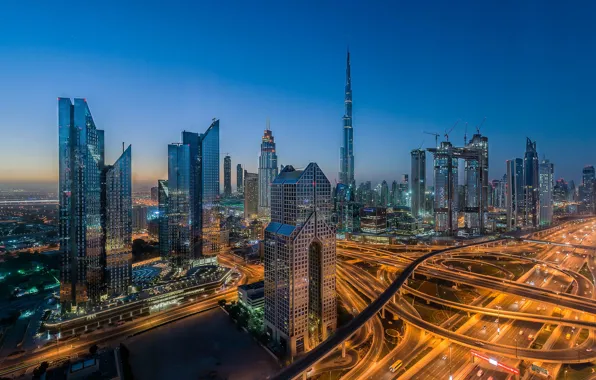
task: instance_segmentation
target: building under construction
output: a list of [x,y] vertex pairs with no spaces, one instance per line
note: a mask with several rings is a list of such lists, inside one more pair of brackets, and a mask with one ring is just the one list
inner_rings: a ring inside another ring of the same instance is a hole
[[[464,147],[455,147],[448,140],[448,133],[444,134],[447,141],[443,141],[437,148],[431,148],[427,150],[433,154],[435,196],[434,201],[435,223],[435,231],[440,234],[452,236],[458,234],[458,216],[461,211],[464,215],[465,232],[473,234],[482,234],[486,232],[488,209],[488,191],[489,187],[488,174],[488,138],[480,134],[479,127],[470,141],[464,140]],[[460,209],[458,189],[458,172],[459,160],[463,160],[464,174],[464,199],[461,203],[464,209]]]

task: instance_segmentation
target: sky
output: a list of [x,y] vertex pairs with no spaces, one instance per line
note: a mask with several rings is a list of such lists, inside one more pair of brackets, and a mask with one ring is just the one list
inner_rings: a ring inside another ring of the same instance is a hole
[[555,164],[555,176],[579,181],[583,165],[596,164],[595,146],[596,30],[596,2],[573,2],[573,7],[560,2],[528,1],[251,1],[146,1],[20,1],[4,3],[0,22],[0,182],[51,182],[57,180],[57,97],[86,97],[97,127],[105,130],[107,163],[115,161],[123,143],[132,144],[133,179],[140,184],[167,177],[167,144],[180,141],[181,130],[204,132],[214,117],[220,118],[220,152],[231,154],[233,183],[237,163],[256,173],[261,137],[268,117],[277,143],[278,163],[302,167],[316,161],[332,182],[337,178],[342,129],[346,50],[350,47],[352,68],[355,181],[391,182],[410,170],[410,150],[434,145],[434,138],[422,131],[444,133],[460,120],[448,138],[461,146],[467,121],[468,138],[486,116],[481,132],[489,138],[490,178],[501,178],[508,158],[523,157],[526,136],[536,140],[540,159],[545,156]]

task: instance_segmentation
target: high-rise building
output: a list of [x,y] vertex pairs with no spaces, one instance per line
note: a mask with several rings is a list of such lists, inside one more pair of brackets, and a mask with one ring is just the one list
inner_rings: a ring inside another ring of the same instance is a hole
[[380,202],[382,207],[387,207],[390,202],[389,201],[389,188],[387,183],[384,179],[381,184],[380,195]]
[[219,119],[213,119],[212,123],[204,134],[184,131],[182,135],[183,145],[189,145],[189,169],[190,177],[189,181],[192,259],[200,264],[204,262],[204,256],[218,253],[221,239],[221,220],[218,206],[220,191],[219,125]]
[[158,234],[159,250],[160,256],[164,259],[169,258],[169,238],[168,215],[169,197],[168,180],[158,180],[158,227],[159,231]]
[[147,206],[141,205],[136,205],[132,207],[132,226],[134,231],[137,232],[147,229],[147,213],[148,211]]
[[241,164],[237,164],[237,192],[240,194],[244,193],[243,192],[243,170]]
[[446,141],[440,143],[439,148],[429,148],[428,150],[434,154],[434,183],[435,191],[434,202],[435,224],[435,232],[447,235],[456,235],[458,228],[458,171],[458,160],[455,156],[454,148],[450,142]]
[[191,169],[191,162],[190,145],[177,143],[168,145],[168,225],[169,257],[172,263],[177,267],[191,267],[193,258],[193,252],[192,228],[191,209],[191,189],[190,185]]
[[311,163],[303,170],[296,170],[288,164],[271,185],[271,221],[265,231],[265,300],[264,315],[266,330],[274,340],[292,356],[311,349],[330,335],[336,328],[337,320],[336,289],[336,263],[335,230],[330,221],[332,209],[331,184],[317,164]]
[[244,218],[255,218],[258,214],[258,203],[259,178],[258,174],[254,173],[250,173],[245,171],[244,176]]
[[524,220],[523,222],[524,226],[537,227],[539,220],[538,210],[539,206],[539,161],[536,147],[536,143],[527,138],[526,145],[526,150],[524,158]]
[[411,207],[412,216],[417,217],[426,212],[424,205],[425,205],[426,179],[426,152],[421,149],[411,150],[411,174],[410,178],[411,180],[410,185]]
[[231,197],[232,192],[231,175],[231,158],[228,154],[224,158],[224,197],[228,198]]
[[351,79],[350,54],[348,50],[347,55],[346,73],[345,94],[344,102],[345,104],[345,112],[343,118],[343,138],[342,145],[340,149],[340,163],[339,182],[351,186],[355,187],[354,172],[353,132],[352,115],[352,94]]
[[489,164],[488,157],[488,138],[477,132],[463,150],[460,150],[460,155],[464,160],[464,179],[465,185],[464,200],[464,216],[466,228],[473,233],[484,233],[488,215],[488,186],[489,188],[488,175]]
[[157,203],[158,203],[158,187],[151,187],[150,191],[151,201]]
[[524,203],[524,190],[523,161],[520,157],[512,160],[507,160],[506,165],[506,199],[507,225],[507,229],[513,229],[521,225],[524,213],[523,207]]
[[553,209],[554,165],[550,161],[545,159],[539,164],[539,224],[542,226],[547,226],[552,223],[553,215]]
[[[131,158],[131,145],[127,148],[113,165],[105,167],[103,171],[105,187],[102,191],[102,207],[104,216],[105,254],[105,280],[108,296],[114,296],[126,293],[132,279],[132,181]],[[147,212],[145,207],[145,226]]]
[[273,135],[269,125],[269,121],[267,121],[267,127],[262,138],[261,149],[261,153],[259,159],[258,175],[259,177],[259,215],[270,215],[270,186],[278,173],[278,169],[276,147]]
[[502,180],[492,180],[491,186],[492,196],[489,203],[493,208],[500,209],[506,209],[506,202],[507,180],[507,175],[504,175]]
[[105,166],[104,131],[97,129],[85,99],[74,99],[74,103],[68,98],[58,98],[59,155],[59,234],[62,259],[60,279],[60,297],[63,313],[80,307],[85,308],[97,303],[103,295],[126,291],[130,283],[132,211],[131,184],[131,165],[130,146],[113,166]]
[[596,198],[595,194],[596,180],[596,175],[595,171],[594,166],[589,165],[584,167],[582,171],[582,181],[579,192],[581,205],[580,210],[584,213],[592,214],[595,212]]

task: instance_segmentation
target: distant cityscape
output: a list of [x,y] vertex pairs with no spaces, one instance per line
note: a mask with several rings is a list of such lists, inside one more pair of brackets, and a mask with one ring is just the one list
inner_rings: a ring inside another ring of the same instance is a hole
[[[344,379],[460,379],[561,378],[587,379],[594,369],[596,210],[596,172],[591,163],[577,170],[581,183],[556,177],[556,164],[540,154],[540,143],[525,136],[511,136],[511,143],[520,146],[519,155],[501,163],[489,160],[489,138],[482,129],[491,116],[476,122],[468,140],[468,123],[458,121],[442,133],[426,131],[435,141],[430,148],[412,146],[409,155],[411,170],[377,183],[358,181],[353,147],[358,145],[358,125],[353,118],[352,71],[349,50],[346,59],[342,134],[337,183],[331,181],[316,162],[278,163],[275,129],[267,119],[262,135],[244,143],[260,148],[257,173],[247,172],[248,162],[236,162],[230,152],[220,152],[220,129],[226,128],[225,118],[213,120],[197,132],[181,130],[180,141],[167,144],[167,178],[156,178],[149,191],[134,191],[132,162],[134,141],[121,147],[106,146],[106,132],[96,124],[86,98],[57,98],[58,182],[54,190],[2,189],[0,193],[0,261],[1,317],[0,376],[32,376],[36,378],[167,378],[195,378],[202,371],[198,378]],[[155,355],[145,349],[159,340],[169,350],[183,350],[199,341],[204,347],[205,363],[171,364],[185,354]],[[200,328],[184,327],[180,335],[165,333],[161,326],[179,326],[196,320]],[[463,145],[449,139],[454,127],[466,124]],[[121,152],[113,164],[106,163],[106,150]],[[235,329],[217,324],[227,315]],[[496,166],[502,174],[494,180],[488,175]],[[224,349],[210,342],[228,342]],[[433,170],[427,174],[427,157]]]

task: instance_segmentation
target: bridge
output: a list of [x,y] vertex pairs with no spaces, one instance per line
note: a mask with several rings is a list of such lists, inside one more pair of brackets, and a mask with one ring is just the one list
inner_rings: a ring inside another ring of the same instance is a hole
[[596,250],[596,246],[591,246],[579,244],[566,243],[562,243],[543,240],[531,239],[521,239],[521,241],[530,243],[550,245],[563,247],[580,249],[589,250]]

